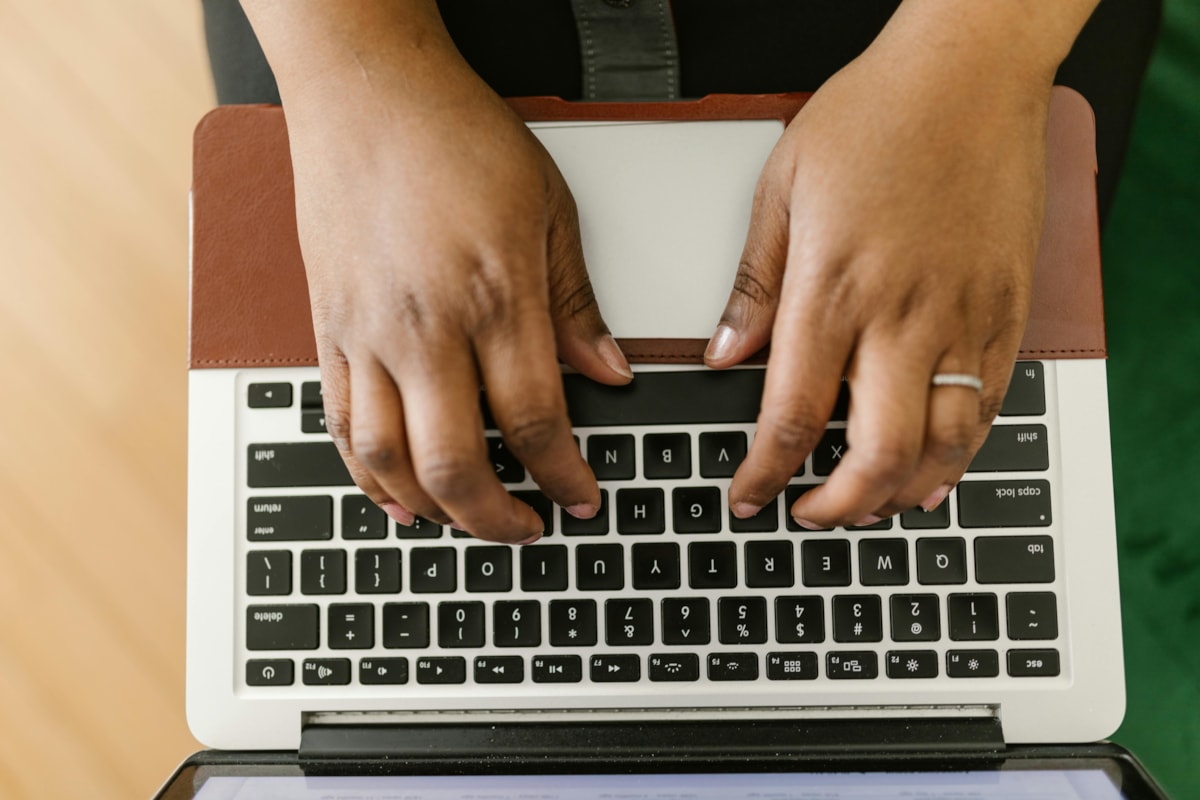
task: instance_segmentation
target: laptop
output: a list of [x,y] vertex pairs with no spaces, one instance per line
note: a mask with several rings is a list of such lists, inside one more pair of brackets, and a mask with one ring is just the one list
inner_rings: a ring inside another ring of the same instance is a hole
[[486,432],[498,479],[543,516],[547,535],[523,549],[491,544],[424,519],[407,528],[388,519],[355,488],[326,433],[304,274],[297,242],[285,124],[276,107],[222,107],[197,126],[191,209],[187,714],[194,736],[211,748],[186,760],[161,792],[161,798],[368,798],[1161,797],[1160,791],[1132,757],[1104,740],[1123,718],[1124,700],[1091,111],[1079,94],[1056,88],[1050,114],[1046,216],[1030,319],[1003,409],[966,476],[942,505],[857,528],[810,531],[795,526],[786,507],[833,471],[846,448],[847,391],[819,443],[779,500],[749,521],[730,516],[724,491],[755,430],[763,363],[717,372],[699,359],[726,299],[749,221],[750,199],[764,160],[805,96],[712,97],[680,103],[579,104],[544,98],[511,101],[558,163],[578,202],[584,249],[600,306],[636,371],[630,387],[604,387],[564,372],[569,416],[606,499],[596,520],[577,521],[547,501],[493,429]]

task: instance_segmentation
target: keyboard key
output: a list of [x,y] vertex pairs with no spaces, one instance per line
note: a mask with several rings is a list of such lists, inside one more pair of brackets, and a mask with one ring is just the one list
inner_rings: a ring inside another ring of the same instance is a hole
[[1055,594],[1048,592],[1013,592],[1006,597],[1008,637],[1014,640],[1051,640],[1058,637],[1057,604]]
[[995,594],[972,593],[968,594],[952,594],[948,596],[947,601],[949,636],[953,641],[996,640],[999,636],[999,625],[997,599]]
[[443,534],[442,526],[430,520],[419,516],[414,518],[414,522],[408,526],[397,524],[395,527],[397,538],[406,539],[427,539],[440,538]]
[[510,484],[521,483],[526,479],[526,472],[524,467],[511,452],[500,437],[488,436],[486,440],[489,456],[497,477],[503,483]]
[[672,490],[673,514],[673,528],[676,533],[710,533],[719,532],[722,526],[721,503],[721,493],[717,487],[682,487]]
[[985,441],[968,467],[967,472],[1038,471],[1045,471],[1049,468],[1047,430],[1045,425],[997,425],[992,427]]
[[368,649],[374,647],[374,607],[369,604],[359,604],[331,604],[328,609],[328,647],[335,649]]
[[628,426],[631,419],[647,425],[752,423],[756,420],[766,371],[759,369],[718,371],[703,369],[662,372],[641,372],[631,384],[620,386],[601,385],[581,375],[565,375],[562,381],[570,418],[576,427],[611,426]]
[[346,685],[350,683],[350,660],[343,658],[323,658],[321,659],[306,659],[302,666],[302,680],[305,685]]
[[298,443],[253,444],[248,446],[247,486],[253,488],[353,486],[353,481],[340,455],[332,442],[304,442]]
[[293,396],[293,388],[291,383],[251,383],[248,388],[248,408],[286,408],[292,406]]
[[428,648],[430,637],[429,608],[426,603],[407,603],[388,603],[383,606],[382,627],[383,644],[385,648]]
[[723,478],[732,477],[745,457],[747,450],[747,442],[746,433],[739,431],[731,432],[711,432],[701,433],[699,437],[699,465],[700,475],[705,478]]
[[407,684],[409,677],[409,666],[408,659],[404,657],[373,657],[360,659],[358,667],[358,683],[365,685],[398,685]]
[[341,550],[306,550],[301,553],[300,562],[300,586],[302,594],[343,594],[346,590],[346,552]]
[[247,500],[247,522],[248,540],[254,542],[305,541],[331,539],[333,535],[333,507],[331,498],[327,496],[290,496],[286,497],[255,497]]
[[287,595],[292,591],[292,555],[290,551],[255,551],[247,554],[247,594],[254,596]]
[[706,542],[688,544],[689,570],[689,585],[695,589],[730,588],[736,586],[738,578],[736,545],[729,542]]
[[813,470],[815,475],[822,476],[829,476],[848,451],[846,439],[846,430],[842,428],[833,428],[825,431],[813,452]]
[[687,478],[691,476],[691,448],[690,437],[685,433],[670,433],[668,434],[648,434],[643,437],[643,475],[648,479],[660,479]]
[[826,654],[826,673],[828,678],[841,680],[870,679],[878,678],[878,655],[872,651],[854,651],[852,652],[831,652]]
[[648,677],[653,682],[691,682],[699,680],[699,657],[693,653],[671,653],[669,654],[652,654],[648,660]]
[[539,515],[544,527],[542,536],[549,536],[553,534],[555,529],[554,522],[553,503],[542,492],[534,490],[511,491],[512,496],[531,507]]
[[1049,481],[1039,480],[967,481],[959,483],[957,489],[959,526],[965,528],[1032,527],[1050,526],[1052,520]]
[[601,544],[597,545],[581,545],[576,548],[576,585],[579,590],[588,591],[618,590],[624,588],[624,548],[618,544]]
[[818,678],[818,658],[816,653],[809,652],[787,653],[774,652],[767,655],[767,677],[771,680],[812,680]]
[[950,524],[949,500],[945,499],[936,507],[928,512],[919,507],[905,511],[900,514],[900,523],[902,528],[919,530],[928,529],[947,529]]
[[1015,366],[999,416],[1030,416],[1043,415],[1046,409],[1043,364],[1039,362],[1017,362]]
[[319,607],[314,604],[298,605],[251,605],[246,610],[246,645],[248,650],[294,650],[317,649],[319,642]]
[[1048,536],[979,536],[975,541],[976,580],[980,583],[1051,583],[1055,578],[1053,540]]
[[882,640],[883,625],[880,597],[873,595],[849,595],[847,596],[835,596],[832,601],[833,639],[839,643],[877,642]]
[[776,622],[776,640],[782,644],[803,643],[819,643],[825,640],[824,609],[823,599],[819,596],[778,597],[775,604]]
[[906,585],[909,581],[908,558],[908,542],[904,539],[861,539],[858,544],[858,553],[860,580],[864,586]]
[[556,647],[594,646],[597,642],[597,606],[595,600],[552,600],[549,609],[550,645]]
[[474,659],[474,682],[478,684],[509,684],[520,683],[524,681],[524,660],[518,656],[479,656]]
[[635,589],[650,590],[676,589],[680,587],[680,560],[679,545],[672,542],[655,542],[651,543],[638,543],[633,546],[631,558],[632,581]]
[[608,490],[600,489],[601,503],[598,511],[594,517],[585,520],[574,517],[565,511],[561,516],[561,523],[562,533],[567,536],[586,535],[603,535],[609,533],[609,523]]
[[466,677],[465,658],[454,656],[452,657],[427,657],[419,658],[416,663],[416,679],[419,684],[460,684],[465,683]]
[[589,673],[591,681],[595,683],[635,682],[639,680],[641,675],[640,662],[640,657],[632,654],[600,654],[591,656],[589,660]]
[[710,681],[748,681],[757,680],[759,673],[758,659],[756,653],[713,653],[708,656],[707,663],[707,674]]
[[573,683],[582,681],[582,659],[576,655],[547,655],[545,656],[535,656],[532,660],[532,673],[533,681],[537,683]]
[[320,382],[309,381],[301,383],[301,407],[305,409],[319,409],[323,408],[323,399],[322,388]]
[[509,592],[512,588],[512,548],[503,546],[473,546],[465,549],[465,584],[467,592]]
[[916,549],[917,579],[919,583],[929,585],[961,584],[966,582],[967,573],[965,542],[962,538],[923,538],[917,540]]
[[301,431],[304,433],[312,433],[323,434],[327,433],[326,420],[325,415],[323,410],[303,410],[301,414]]
[[535,647],[541,645],[541,606],[537,600],[521,600],[519,601],[497,601],[493,607],[493,644],[498,647]]
[[946,674],[952,678],[987,678],[999,676],[999,658],[996,650],[953,650],[946,653]]
[[785,540],[747,542],[744,548],[745,564],[745,585],[752,588],[777,587],[788,588],[795,584],[792,542]]
[[649,599],[610,599],[605,602],[606,642],[612,646],[625,646],[648,645],[654,643],[653,602]]
[[804,585],[812,587],[835,586],[848,586],[851,581],[850,553],[849,542],[845,540],[804,540],[801,545],[802,578]]
[[[816,487],[815,485],[790,485],[786,487],[784,495],[784,514],[786,530],[794,532],[808,532],[808,529],[804,528],[798,524],[792,516],[791,509],[793,506],[802,496]],[[832,528],[825,528],[820,530],[828,531],[833,529]]]
[[347,540],[382,539],[387,537],[387,518],[385,512],[368,498],[362,495],[345,495],[341,500],[342,522],[342,537]]
[[1007,652],[1007,664],[1008,674],[1013,677],[1051,677],[1058,676],[1061,672],[1059,651],[1055,649],[1014,649]]
[[662,534],[665,530],[665,497],[662,489],[620,489],[616,491],[617,521],[617,531],[622,534]]
[[890,599],[891,637],[896,642],[928,641],[937,641],[940,637],[940,611],[939,596],[932,594],[911,594],[909,595],[893,595]]
[[485,618],[484,603],[476,601],[468,602],[441,602],[438,607],[438,643],[441,648],[483,647],[485,642]]
[[[635,455],[635,440],[633,435],[619,434],[615,435],[594,435],[589,437],[587,443],[587,459],[597,480],[629,480],[635,477],[636,466]],[[583,424],[576,420],[575,425]]]
[[661,605],[662,625],[661,639],[663,643],[669,645],[699,645],[708,644],[711,638],[709,601],[704,598],[672,598],[663,598]]
[[778,499],[772,499],[754,515],[745,519],[741,519],[734,516],[731,511],[729,515],[729,529],[734,533],[753,532],[773,532],[778,530],[779,520]]
[[898,679],[923,678],[932,678],[937,677],[939,670],[937,652],[930,650],[889,651],[885,657],[887,677]]
[[359,549],[355,555],[355,589],[360,594],[378,594],[389,593],[394,594],[400,592],[402,584],[401,553],[399,549]]
[[432,548],[413,548],[409,554],[411,591],[417,593],[449,593],[457,590],[457,551],[451,547],[434,547]]
[[765,597],[723,597],[718,600],[718,638],[722,644],[759,644],[767,641],[767,613]]
[[246,664],[245,682],[248,686],[291,686],[294,682],[294,665],[292,659],[250,659]]
[[560,545],[535,545],[521,547],[521,588],[525,591],[564,591],[568,584],[567,557],[567,547]]

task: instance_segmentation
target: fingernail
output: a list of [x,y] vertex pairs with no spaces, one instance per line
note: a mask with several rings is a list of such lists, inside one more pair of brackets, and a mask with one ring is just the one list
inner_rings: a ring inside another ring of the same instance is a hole
[[618,374],[630,379],[634,378],[634,374],[618,344],[610,334],[606,334],[599,342],[597,350],[601,358],[609,368]]
[[380,507],[384,510],[387,515],[401,525],[406,526],[411,526],[415,520],[414,514],[402,506],[396,503],[383,503]]
[[730,358],[739,339],[739,334],[732,326],[721,323],[710,341],[704,355],[705,360],[720,361]]
[[735,517],[742,519],[746,519],[751,517],[758,513],[763,507],[744,502],[740,502],[732,505],[732,511]]
[[931,511],[938,507],[945,499],[953,488],[952,484],[946,483],[934,490],[925,500],[920,503],[920,507],[927,512]]
[[564,507],[565,511],[575,518],[584,520],[591,519],[598,513],[598,507],[592,504],[582,503]]
[[544,532],[539,532],[524,540],[517,543],[518,546],[523,546],[532,544],[536,542],[542,538]]
[[449,521],[448,525],[452,528],[460,531],[466,533],[468,532],[465,526],[455,521]]
[[794,521],[803,528],[814,531],[823,530],[824,526],[818,524],[808,520],[798,517],[793,517]]
[[862,527],[872,525],[882,520],[882,517],[873,514],[865,517],[855,524],[855,527]]

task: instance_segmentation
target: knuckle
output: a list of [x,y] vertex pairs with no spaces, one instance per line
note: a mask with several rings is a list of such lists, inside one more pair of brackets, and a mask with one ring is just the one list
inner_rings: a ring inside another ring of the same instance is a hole
[[558,270],[551,279],[550,294],[556,313],[560,318],[575,319],[596,308],[596,300],[593,287],[587,275],[567,270]]
[[466,284],[464,298],[466,306],[465,310],[468,332],[473,335],[484,334],[506,326],[512,319],[514,310],[514,293],[509,283],[501,278],[497,271],[478,270]]
[[957,419],[951,422],[942,424],[931,430],[926,445],[927,455],[941,463],[955,463],[965,458],[977,432],[977,426],[969,419]]
[[786,452],[801,452],[806,455],[824,431],[824,424],[812,408],[805,406],[794,406],[785,411],[760,420],[760,430],[765,430],[769,442],[775,447]]
[[325,421],[326,429],[337,447],[343,452],[352,452],[351,439],[351,428],[349,415],[344,410],[325,408]]
[[754,306],[766,305],[772,302],[774,298],[773,292],[760,276],[760,270],[753,261],[744,258],[740,261],[733,285],[733,292],[744,301]]
[[567,425],[561,412],[554,409],[542,409],[526,411],[506,427],[504,438],[510,449],[527,457],[539,455],[551,447]]
[[893,481],[910,471],[916,462],[916,452],[914,448],[905,443],[894,441],[881,441],[852,448],[852,452],[857,451],[856,463],[861,473],[871,480],[880,481]]
[[434,498],[454,498],[463,496],[468,493],[474,484],[478,473],[476,460],[463,453],[443,452],[419,465],[417,469],[417,478],[420,485]]
[[398,460],[399,450],[397,443],[373,431],[365,433],[356,433],[353,438],[352,445],[355,456],[367,469],[373,472],[390,472],[395,466]]

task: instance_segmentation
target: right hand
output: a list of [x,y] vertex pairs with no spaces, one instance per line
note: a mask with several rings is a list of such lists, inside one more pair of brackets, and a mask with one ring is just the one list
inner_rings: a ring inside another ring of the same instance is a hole
[[413,514],[464,529],[482,539],[523,544],[537,539],[544,528],[538,514],[505,491],[489,461],[480,408],[481,383],[506,444],[549,498],[577,517],[592,518],[601,504],[598,485],[571,434],[557,357],[594,380],[613,385],[629,382],[633,375],[599,313],[583,261],[574,202],[552,159],[519,119],[468,67],[451,47],[439,51],[436,41],[418,65],[390,71],[375,61],[357,74],[316,78],[284,92],[294,168],[300,240],[309,283],[328,430],[360,488],[399,522],[411,523]]

